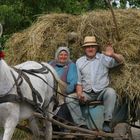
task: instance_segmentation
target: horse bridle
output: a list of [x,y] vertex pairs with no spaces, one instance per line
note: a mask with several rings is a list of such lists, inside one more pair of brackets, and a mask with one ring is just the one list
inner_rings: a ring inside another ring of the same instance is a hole
[[[10,70],[11,73],[14,80],[14,83],[13,86],[8,90],[9,91],[5,93],[0,96],[0,103],[11,102],[25,102],[31,105],[35,110],[36,111],[40,113],[44,114],[44,111],[42,110],[41,103],[40,105],[37,101],[37,99],[41,102],[43,101],[42,98],[38,92],[32,85],[32,82],[31,84],[30,80],[26,74],[26,73],[31,74],[41,79],[48,85],[49,85],[49,83],[39,76],[34,73],[38,73],[47,74],[49,72],[48,69],[45,72],[43,71],[47,69],[44,67],[43,67],[39,69],[24,70],[18,69],[14,67],[12,67],[14,71],[16,71],[18,73],[18,77],[16,78],[12,70]],[[33,101],[23,96],[21,91],[20,87],[23,81],[23,79],[27,82],[32,91]],[[14,89],[12,88],[16,87],[17,93],[19,95],[14,94],[10,94],[10,92]],[[49,103],[53,101],[53,99],[51,99]],[[56,80],[55,81],[56,83]],[[55,99],[56,101],[56,98]]]

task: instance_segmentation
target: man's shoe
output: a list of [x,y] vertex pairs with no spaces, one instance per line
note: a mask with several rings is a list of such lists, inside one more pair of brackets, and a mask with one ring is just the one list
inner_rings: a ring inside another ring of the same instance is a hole
[[109,121],[105,121],[103,124],[103,131],[109,133],[113,132],[112,131],[112,128],[110,126],[110,122]]
[[89,129],[87,126],[88,125],[80,125],[80,128]]

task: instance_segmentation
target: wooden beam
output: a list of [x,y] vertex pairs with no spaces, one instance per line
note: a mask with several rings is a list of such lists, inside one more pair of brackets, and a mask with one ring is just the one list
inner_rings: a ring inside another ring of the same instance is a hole
[[120,36],[117,24],[117,21],[112,7],[110,3],[110,0],[106,0],[106,1],[108,4],[109,8],[110,8],[113,19],[113,20],[115,27],[117,38],[118,41],[120,41]]
[[34,113],[33,115],[39,118],[43,119],[47,119],[47,120],[52,122],[52,123],[67,129],[70,130],[72,130],[78,132],[78,131],[84,133],[92,135],[94,137],[99,136],[106,137],[117,138],[121,138],[124,137],[120,135],[115,133],[106,133],[102,131],[94,131],[78,127],[79,126],[70,126],[65,124],[53,119],[54,118],[48,118],[41,115],[43,114],[38,113]]
[[64,132],[53,132],[53,135],[57,135],[61,137],[63,137],[67,135],[68,136],[73,136],[71,137],[76,136],[77,136],[80,137],[78,136],[85,137],[89,137],[93,138],[93,135],[85,133],[78,133]]

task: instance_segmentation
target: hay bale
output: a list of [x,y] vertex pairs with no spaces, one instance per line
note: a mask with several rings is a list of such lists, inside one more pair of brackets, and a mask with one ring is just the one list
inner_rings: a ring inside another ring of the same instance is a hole
[[103,50],[108,41],[112,42],[116,52],[123,54],[126,60],[125,65],[120,68],[116,70],[112,70],[111,75],[111,82],[112,86],[116,89],[118,94],[122,97],[128,96],[131,100],[133,102],[140,105],[140,75],[139,71],[140,67],[140,56],[139,58],[140,50],[140,10],[130,10],[115,10],[115,14],[118,22],[118,26],[121,39],[120,41],[117,41],[116,36],[115,29],[110,11],[98,11],[92,12],[77,16],[73,15],[63,14],[52,14],[44,15],[40,16],[36,22],[32,26],[25,30],[19,33],[15,33],[8,41],[6,45],[7,49],[7,57],[10,64],[14,65],[22,62],[28,60],[44,61],[48,61],[54,58],[54,54],[58,44],[63,42],[68,43],[71,53],[71,57],[75,60],[81,56],[82,54],[81,44],[83,43],[83,38],[87,35],[95,35],[97,38],[97,40],[102,47]]

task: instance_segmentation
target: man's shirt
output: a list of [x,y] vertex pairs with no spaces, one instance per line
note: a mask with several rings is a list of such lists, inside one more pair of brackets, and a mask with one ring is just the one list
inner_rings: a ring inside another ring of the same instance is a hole
[[76,63],[77,67],[78,76],[78,80],[77,84],[83,85],[82,86],[84,91],[89,92],[93,90],[96,94],[97,91],[97,93],[101,91],[109,85],[109,75],[108,77],[109,68],[112,68],[120,64],[113,58],[108,56],[106,56],[103,54],[97,53],[95,57],[93,59],[89,59],[85,56],[82,57],[78,59]]

